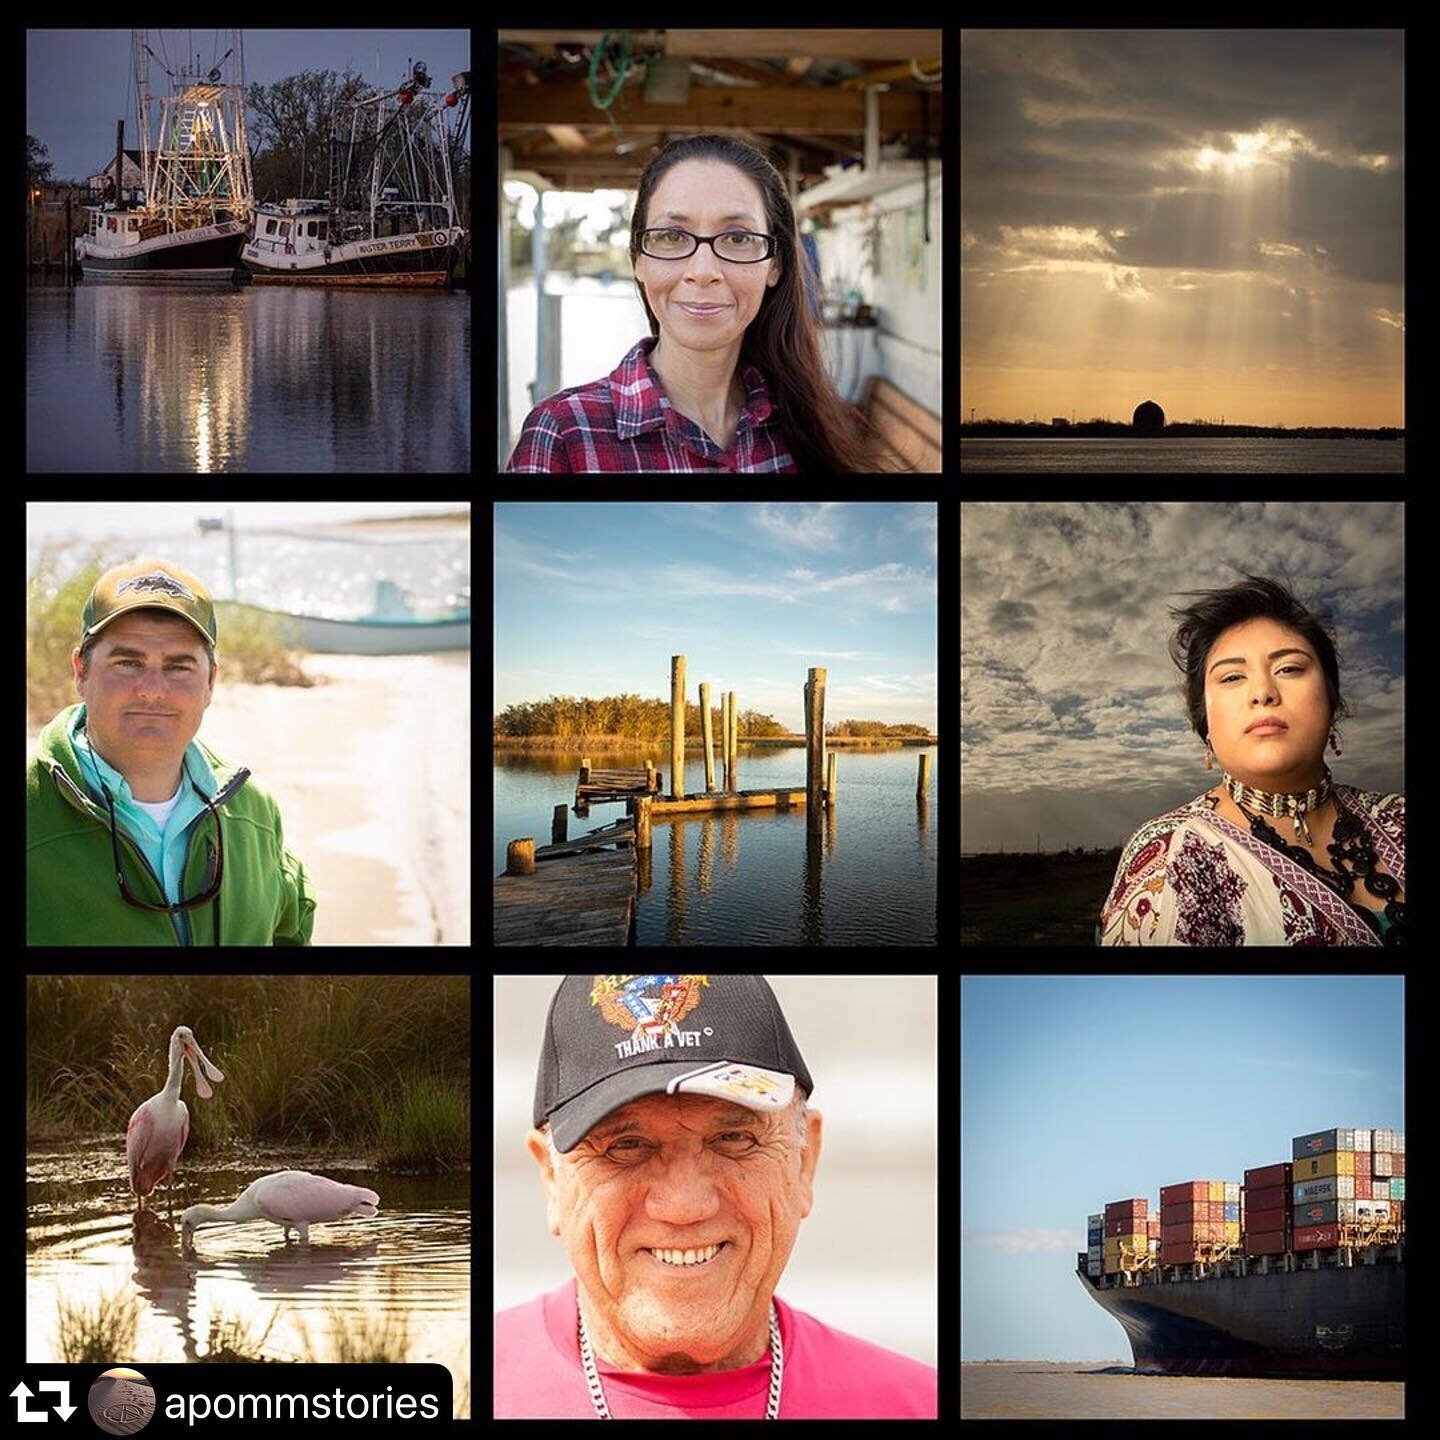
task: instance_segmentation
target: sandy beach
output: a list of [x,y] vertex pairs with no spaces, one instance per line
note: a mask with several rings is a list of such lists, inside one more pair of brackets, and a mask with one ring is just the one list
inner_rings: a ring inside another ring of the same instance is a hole
[[325,683],[308,688],[226,684],[222,673],[198,736],[227,762],[246,766],[282,807],[287,847],[303,862],[317,893],[314,944],[470,944],[470,661],[469,651],[419,656],[312,655],[305,658],[305,671]]

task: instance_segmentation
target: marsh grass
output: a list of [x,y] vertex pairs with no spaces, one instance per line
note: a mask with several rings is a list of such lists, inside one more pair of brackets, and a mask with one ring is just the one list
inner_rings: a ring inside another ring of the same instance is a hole
[[117,1358],[132,1354],[138,1330],[140,1307],[136,1295],[103,1295],[93,1304],[82,1302],[72,1305],[60,1299],[57,1308],[58,1317],[57,1340],[61,1361],[70,1364],[113,1364]]
[[202,1049],[227,1076],[210,1101],[196,1101],[188,1065],[183,1072],[182,1093],[190,1112],[189,1153],[202,1154],[236,1143],[346,1147],[366,1151],[405,1168],[448,1169],[469,1163],[470,1067],[469,980],[462,976],[31,976],[27,990],[27,1135],[32,1142],[122,1134],[134,1107],[164,1087],[170,1033],[178,1023],[191,1026]]

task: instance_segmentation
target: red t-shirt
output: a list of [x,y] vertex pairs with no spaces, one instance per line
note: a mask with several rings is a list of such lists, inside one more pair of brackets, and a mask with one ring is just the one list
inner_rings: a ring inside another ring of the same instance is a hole
[[[937,1419],[937,1371],[932,1367],[834,1329],[787,1305],[778,1295],[774,1299],[785,1357],[779,1419]],[[577,1281],[573,1278],[559,1289],[494,1316],[494,1418],[596,1419],[580,1358],[577,1331]],[[611,1416],[616,1419],[764,1419],[769,1392],[769,1349],[755,1364],[734,1370],[686,1375],[659,1375],[614,1369],[597,1355],[596,1364]]]

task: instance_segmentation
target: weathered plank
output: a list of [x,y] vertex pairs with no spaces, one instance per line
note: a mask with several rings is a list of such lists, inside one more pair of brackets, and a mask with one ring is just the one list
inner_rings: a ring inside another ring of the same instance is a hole
[[496,877],[493,888],[493,932],[495,945],[628,945],[637,893],[637,871],[631,834],[622,834],[620,827],[634,827],[628,817],[602,834],[583,838],[597,844],[623,844],[621,849],[581,849],[578,841],[562,847],[546,847],[551,857],[539,850],[533,875]]

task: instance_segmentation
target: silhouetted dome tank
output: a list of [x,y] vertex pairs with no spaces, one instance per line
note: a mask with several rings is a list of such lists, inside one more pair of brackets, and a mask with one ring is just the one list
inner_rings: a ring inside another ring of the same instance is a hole
[[1135,409],[1132,420],[1133,427],[1138,430],[1158,430],[1164,426],[1165,416],[1162,408],[1154,402],[1146,400]]

